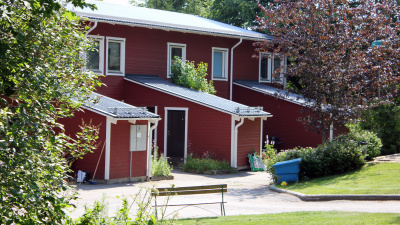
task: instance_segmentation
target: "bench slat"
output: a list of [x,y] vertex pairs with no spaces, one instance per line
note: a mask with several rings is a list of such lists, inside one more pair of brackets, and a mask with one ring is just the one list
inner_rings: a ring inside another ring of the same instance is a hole
[[[227,189],[212,189],[210,190],[199,190],[181,191],[160,191],[158,195],[156,196],[165,196],[182,195],[187,195],[204,194],[221,193],[227,193]],[[156,195],[156,193],[152,193],[152,195]]]
[[227,188],[227,184],[221,184],[217,185],[209,185],[197,186],[179,187],[174,187],[160,188],[156,188],[157,190],[162,191],[177,191],[192,190],[209,189],[215,189],[219,188],[219,189],[223,188]]
[[210,203],[201,203],[187,204],[183,204],[167,205],[158,205],[153,207],[159,207],[174,206],[189,206],[200,205],[215,204],[228,203],[226,202],[212,202]]

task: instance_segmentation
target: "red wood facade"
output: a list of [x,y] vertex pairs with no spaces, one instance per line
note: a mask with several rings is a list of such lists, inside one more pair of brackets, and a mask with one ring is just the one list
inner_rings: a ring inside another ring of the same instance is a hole
[[[132,151],[132,166],[131,175],[129,170],[130,168],[130,125],[133,124],[126,120],[118,120],[114,123],[110,123],[111,127],[110,148],[109,178],[105,178],[106,164],[106,151],[107,151],[105,143],[107,139],[106,135],[107,125],[107,117],[89,110],[85,110],[82,112],[77,112],[74,117],[61,120],[61,122],[64,126],[67,135],[72,136],[79,132],[78,124],[82,124],[82,119],[87,123],[91,120],[93,125],[100,125],[99,139],[97,140],[98,148],[92,153],[85,154],[82,159],[77,159],[72,165],[72,169],[76,172],[79,170],[91,173],[90,174],[90,179],[103,180],[111,180],[107,182],[115,182],[128,181],[130,176],[134,179],[142,178],[146,178],[147,158],[147,151]],[[135,125],[148,125],[148,120],[141,120],[136,121]],[[95,175],[96,166],[98,167]]]

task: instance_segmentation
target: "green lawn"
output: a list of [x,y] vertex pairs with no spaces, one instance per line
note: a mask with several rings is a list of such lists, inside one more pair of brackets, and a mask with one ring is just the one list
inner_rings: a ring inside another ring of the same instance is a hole
[[318,224],[335,225],[339,224],[343,225],[352,224],[367,224],[371,225],[378,224],[400,224],[400,214],[384,213],[364,213],[342,212],[336,212],[332,211],[330,212],[305,212],[283,213],[275,214],[253,215],[231,216],[212,218],[201,218],[177,220],[175,224],[189,225],[190,224],[199,224],[204,225],[209,224],[216,225],[220,224],[223,225],[227,224],[231,225],[272,224],[282,225],[289,224],[305,224],[309,225]]
[[[380,163],[376,164],[367,164],[362,169],[339,175],[319,178],[304,182],[300,182],[295,184],[289,184],[285,189],[310,195],[327,194],[400,194],[400,163]],[[283,188],[280,184],[274,187]]]

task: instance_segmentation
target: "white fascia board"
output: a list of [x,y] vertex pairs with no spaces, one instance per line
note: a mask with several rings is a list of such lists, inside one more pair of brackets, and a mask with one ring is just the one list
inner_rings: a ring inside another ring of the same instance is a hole
[[[231,38],[243,38],[244,40],[257,41],[271,41],[266,37],[262,37],[262,33],[260,36],[254,36],[250,35],[242,34],[238,32],[232,32],[232,34],[223,33],[218,30],[211,29],[202,31],[197,27],[184,26],[180,27],[172,27],[175,25],[160,23],[153,23],[148,21],[140,20],[128,20],[125,18],[112,17],[108,16],[107,18],[100,18],[98,14],[81,13],[77,13],[77,15],[86,18],[91,21],[95,21],[107,23],[115,25],[115,24],[146,28],[153,29],[158,29],[168,31],[173,31],[185,33],[201,34],[204,35],[215,36]],[[122,20],[125,21],[127,22],[122,22]]]
[[[189,98],[184,97],[180,95],[175,94],[164,90],[147,85],[144,84],[130,79],[124,78],[124,79],[133,83],[138,84],[145,87],[158,91],[183,99],[187,101],[188,101],[204,106],[215,110],[221,112],[234,116],[239,116],[236,114],[216,108],[212,106],[205,104],[202,103]],[[252,117],[259,118],[266,117],[270,117],[273,115],[269,115],[265,116],[240,116],[241,117]]]

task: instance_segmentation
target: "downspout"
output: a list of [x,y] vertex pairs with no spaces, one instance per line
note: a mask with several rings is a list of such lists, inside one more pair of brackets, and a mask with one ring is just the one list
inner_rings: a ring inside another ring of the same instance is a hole
[[106,122],[106,141],[105,158],[105,167],[104,180],[109,180],[110,168],[110,150],[111,144],[110,146],[111,136],[111,125],[112,121],[111,118],[107,117]]
[[94,24],[86,33],[86,35],[87,35],[97,27],[98,21],[96,20],[95,19]]
[[232,95],[233,79],[233,51],[236,47],[242,43],[242,38],[240,38],[240,41],[231,48],[231,56],[230,71],[230,99],[232,102]]
[[235,159],[233,164],[235,165],[233,165],[236,169],[237,167],[237,162],[238,146],[238,129],[244,122],[244,118],[240,118],[240,122],[235,126],[234,130],[235,134],[234,133],[235,137],[234,145],[234,151]]
[[159,120],[157,120],[153,123],[155,124],[149,129],[148,141],[148,145],[147,158],[147,170],[146,175],[149,180],[151,180],[151,159],[152,143],[151,144],[152,139],[152,135],[153,131],[158,125]]

